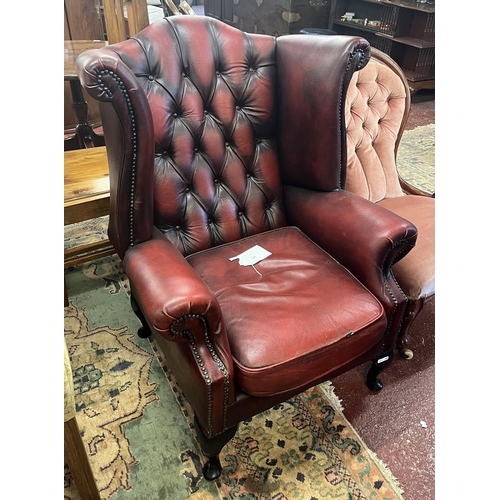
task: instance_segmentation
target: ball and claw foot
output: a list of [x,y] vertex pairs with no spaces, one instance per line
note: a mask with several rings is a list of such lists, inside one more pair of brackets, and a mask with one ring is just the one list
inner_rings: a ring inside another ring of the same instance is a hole
[[222,467],[218,456],[213,457],[209,457],[208,462],[204,465],[203,470],[203,475],[208,481],[212,481],[216,479],[221,475],[222,471]]

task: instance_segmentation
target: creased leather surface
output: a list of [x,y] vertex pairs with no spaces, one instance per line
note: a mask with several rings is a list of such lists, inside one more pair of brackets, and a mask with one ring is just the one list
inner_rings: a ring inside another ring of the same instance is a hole
[[[220,305],[225,322],[239,384],[247,393],[258,396],[267,396],[288,390],[331,370],[334,365],[342,365],[359,355],[381,338],[386,320],[381,304],[341,266],[296,228],[287,227],[254,236],[189,256],[188,261],[213,291]],[[258,244],[273,254],[252,267],[239,265],[237,261],[228,261],[232,257]]]

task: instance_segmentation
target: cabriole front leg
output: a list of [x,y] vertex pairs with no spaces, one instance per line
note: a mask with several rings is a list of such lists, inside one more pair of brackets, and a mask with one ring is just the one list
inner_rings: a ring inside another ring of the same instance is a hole
[[140,338],[148,338],[152,333],[144,316],[133,294],[131,294],[130,299],[130,303],[133,311],[140,321],[142,326],[138,329],[137,334]]
[[194,424],[197,436],[203,453],[207,459],[207,461],[203,468],[203,472],[205,479],[212,481],[218,478],[222,472],[222,467],[220,462],[219,455],[222,449],[233,437],[237,431],[238,425],[233,426],[217,436],[210,438],[206,437],[199,424],[197,419],[195,417]]
[[380,391],[383,387],[382,383],[378,377],[383,370],[389,366],[392,362],[394,355],[393,351],[389,352],[389,353],[374,359],[371,367],[368,373],[367,378],[367,385],[369,389],[375,392]]
[[408,360],[413,358],[413,351],[409,348],[410,340],[410,328],[413,322],[424,306],[426,299],[422,298],[423,299],[409,301],[401,328],[401,332],[398,339],[397,344],[398,351],[402,358]]

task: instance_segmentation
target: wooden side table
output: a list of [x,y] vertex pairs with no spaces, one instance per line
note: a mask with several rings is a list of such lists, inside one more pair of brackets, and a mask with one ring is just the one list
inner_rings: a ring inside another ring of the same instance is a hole
[[76,68],[76,58],[83,52],[87,50],[105,47],[109,42],[95,40],[64,40],[64,80],[69,82],[72,98],[72,106],[79,123],[76,125],[74,138],[66,139],[65,145],[65,149],[83,148],[104,145],[104,138],[94,132],[93,127],[96,123],[93,124],[89,122],[88,113],[88,104],[85,100],[82,87],[78,78]]
[[[66,225],[104,216],[109,214],[110,199],[109,194],[109,175],[106,150],[105,146],[83,149],[64,152],[64,224]],[[68,267],[113,254],[115,250],[107,238],[106,240],[79,246],[64,251],[64,268]]]

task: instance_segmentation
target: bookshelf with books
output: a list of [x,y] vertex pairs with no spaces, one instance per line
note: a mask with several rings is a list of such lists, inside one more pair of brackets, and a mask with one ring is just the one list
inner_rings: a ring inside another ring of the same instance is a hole
[[365,37],[370,44],[391,56],[402,68],[406,75],[412,94],[422,89],[434,89],[435,51],[435,2],[410,0],[333,0],[330,13],[329,28],[340,34],[358,35]]

